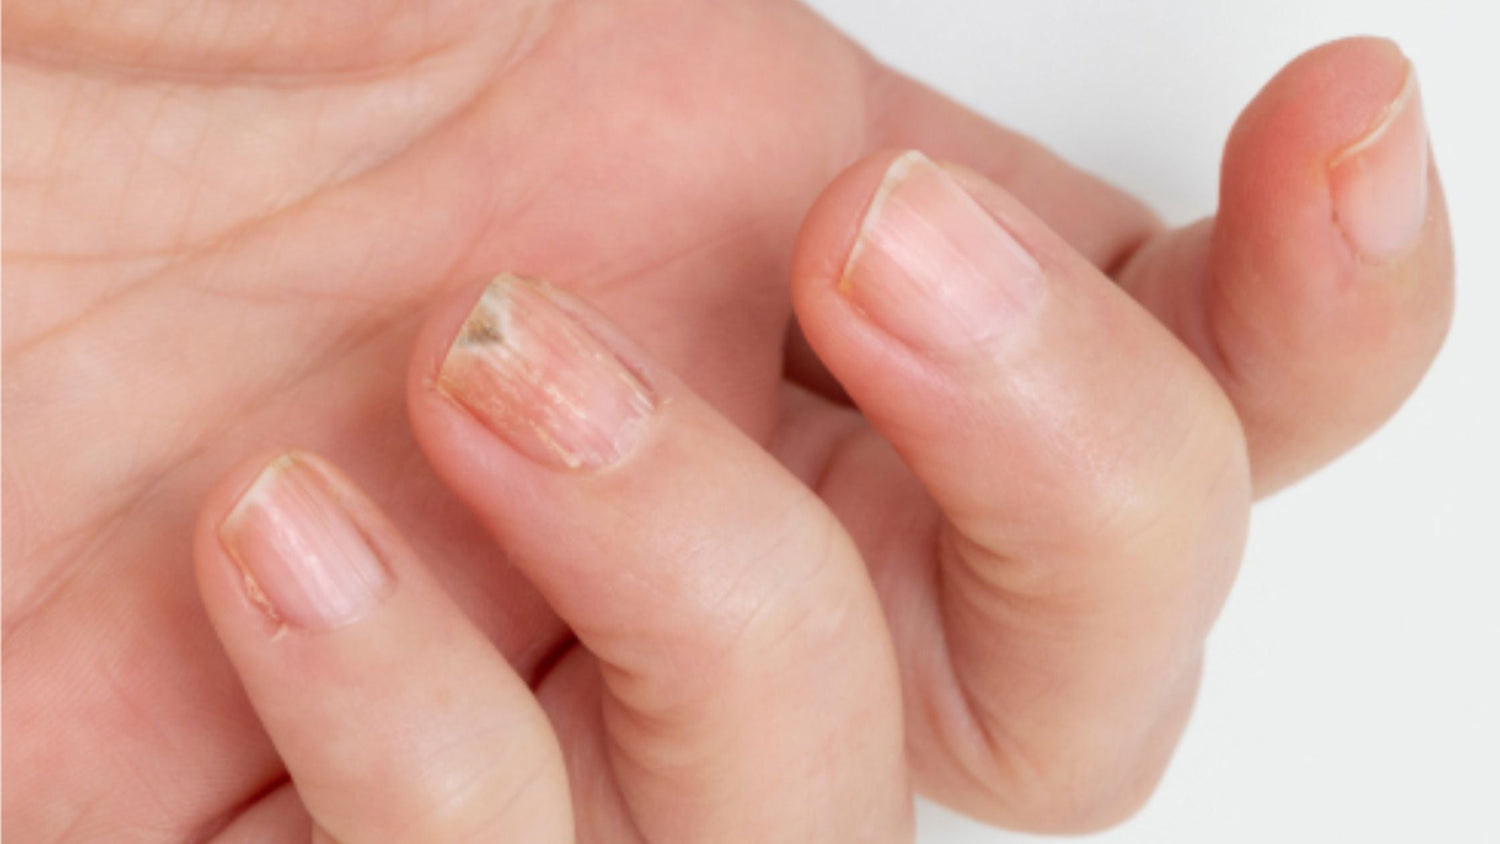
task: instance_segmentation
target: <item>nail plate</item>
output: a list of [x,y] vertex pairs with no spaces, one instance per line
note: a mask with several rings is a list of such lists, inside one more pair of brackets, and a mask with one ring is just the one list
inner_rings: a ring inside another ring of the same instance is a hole
[[1329,179],[1335,219],[1352,246],[1363,255],[1374,258],[1388,258],[1404,253],[1414,242],[1425,220],[1428,201],[1428,136],[1414,69],[1408,68],[1404,86],[1369,130],[1334,156],[1330,162]]
[[287,454],[269,463],[218,528],[221,542],[241,568],[250,597],[275,621],[310,630],[330,629],[354,622],[387,593],[392,583],[388,568],[352,519],[331,486],[330,475],[315,468],[307,455]]
[[916,348],[933,350],[981,343],[1000,333],[1036,306],[1046,289],[1043,271],[1028,251],[955,180],[920,152],[905,153],[892,162],[868,209],[846,265],[840,288],[869,319]]
[[590,331],[550,297],[558,294],[542,283],[507,274],[498,277],[488,285],[453,342],[440,370],[438,384],[504,440],[534,460],[562,469],[597,469],[619,462],[640,439],[657,404],[649,387]]

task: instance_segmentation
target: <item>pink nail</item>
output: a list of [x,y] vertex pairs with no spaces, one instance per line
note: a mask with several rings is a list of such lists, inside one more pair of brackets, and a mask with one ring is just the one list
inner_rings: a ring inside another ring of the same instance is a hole
[[891,164],[865,216],[844,272],[841,288],[873,322],[919,350],[937,350],[982,343],[1003,332],[1037,305],[1046,288],[1042,269],[1019,241],[943,170],[919,152],[907,152]]
[[1415,72],[1409,66],[1404,86],[1376,123],[1365,134],[1336,154],[1330,163],[1330,184],[1335,219],[1355,249],[1369,258],[1387,258],[1402,254],[1412,246],[1425,220],[1428,201],[1428,137]]
[[302,629],[319,630],[334,628],[355,621],[388,592],[392,582],[386,566],[348,514],[331,484],[330,475],[315,468],[307,455],[288,454],[270,462],[236,504],[219,529],[220,540],[242,568],[250,595],[273,619]]
[[440,371],[439,384],[498,435],[532,459],[558,467],[595,469],[614,464],[631,451],[655,410],[655,399],[643,381],[586,328],[547,296],[543,284],[504,274],[489,284],[453,343]]

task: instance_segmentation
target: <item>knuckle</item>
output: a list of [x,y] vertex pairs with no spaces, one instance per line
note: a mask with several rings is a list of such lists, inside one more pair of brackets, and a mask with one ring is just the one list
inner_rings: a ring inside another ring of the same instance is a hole
[[1075,729],[1050,741],[1020,738],[1019,734],[992,746],[993,755],[979,778],[992,820],[1008,827],[1044,834],[1078,834],[1096,832],[1128,820],[1143,807],[1158,786],[1176,745],[1176,731],[1170,731],[1170,737],[1152,734],[1140,743],[1121,744],[1113,732],[1101,743],[1080,740],[1080,734],[1093,731]]
[[1075,484],[1069,494],[1071,534],[1091,550],[1114,553],[1133,547],[1153,545],[1163,532],[1175,533],[1218,517],[1225,509],[1247,509],[1250,498],[1250,472],[1245,436],[1236,412],[1222,393],[1215,388],[1201,391],[1198,398],[1172,412],[1154,412],[1135,421],[1136,430],[1126,435],[1137,444],[1134,448],[1085,444],[1075,460]]
[[1133,817],[1144,805],[1154,789],[1154,778],[1146,788],[1104,779],[1086,770],[1066,769],[1046,775],[1043,779],[1024,784],[1006,796],[1007,814],[1012,825],[1028,831],[1046,834],[1081,834],[1095,832],[1117,825]]
[[408,772],[402,776],[407,796],[402,827],[408,831],[397,840],[462,842],[490,840],[498,832],[515,826],[517,818],[536,817],[559,804],[558,789],[562,774],[541,742],[529,741],[524,737],[513,737],[496,749],[494,740],[480,740],[472,746],[488,748],[484,758],[470,758],[471,764],[450,765],[447,758],[414,777]]
[[760,654],[787,644],[798,650],[835,636],[837,613],[826,613],[811,596],[826,597],[835,593],[826,581],[841,554],[849,553],[847,537],[832,519],[799,517],[781,519],[777,527],[741,561],[745,575],[736,590],[723,593],[705,609],[706,626],[717,631],[708,640],[724,654]]
[[[819,651],[842,636],[854,611],[836,600],[846,592],[835,584],[844,556],[853,554],[852,544],[837,522],[803,500],[792,500],[784,511],[759,520],[756,529],[696,544],[673,567],[689,574],[670,591],[671,605],[641,616],[632,638],[639,643],[639,658],[624,661],[649,665],[651,670],[637,672],[642,679],[671,675],[672,683],[648,683],[672,699],[655,702],[670,709],[716,695],[748,674]],[[662,653],[675,654],[670,664],[663,664]],[[703,572],[716,572],[716,577],[702,577]]]

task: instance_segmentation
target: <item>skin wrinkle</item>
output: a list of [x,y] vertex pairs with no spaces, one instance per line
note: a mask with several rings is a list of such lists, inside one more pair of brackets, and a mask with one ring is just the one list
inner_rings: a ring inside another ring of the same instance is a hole
[[[42,45],[5,43],[5,62],[52,72],[65,72],[125,79],[164,82],[193,87],[218,87],[230,80],[236,85],[282,88],[304,87],[311,83],[326,87],[361,84],[393,77],[460,47],[493,36],[485,26],[458,27],[454,37],[432,43],[408,55],[373,64],[354,64],[306,70],[255,70],[234,64],[192,67],[145,63],[143,59],[159,46],[164,33],[129,58],[111,59],[76,48],[76,38],[62,42],[73,49],[62,49],[60,44]],[[565,0],[530,0],[530,12],[514,27],[525,36],[513,43],[508,64],[518,63],[548,28],[549,20]],[[301,11],[297,2],[282,5],[284,21]],[[262,46],[279,40],[274,27],[266,32]],[[235,21],[226,15],[221,35],[233,29]],[[261,49],[244,49],[245,54],[256,55]],[[362,54],[363,50],[347,49],[348,54]],[[372,30],[365,45],[378,36]],[[428,16],[427,32],[433,30]]]
[[[144,120],[142,128],[138,129],[117,113],[106,112],[106,117],[113,126],[130,135],[135,142],[133,146],[134,154],[126,170],[121,195],[127,196],[131,194],[144,163],[148,157],[172,170],[180,178],[192,178],[191,170],[183,163],[173,158],[151,153],[149,140],[152,128],[160,124],[172,93],[165,90],[156,100],[150,115]],[[120,203],[116,208],[113,227],[116,232],[128,227],[128,214],[133,210],[125,203]],[[204,131],[200,135],[198,151],[201,155],[201,146],[208,133]],[[184,213],[184,225],[192,219]]]
[[[139,503],[137,499],[132,499],[119,508],[87,524],[77,532],[65,534],[35,549],[20,549],[16,552],[29,558],[38,557],[44,558],[55,551],[57,556],[73,559],[73,565],[49,566],[47,575],[18,600],[16,604],[7,606],[4,621],[0,628],[0,653],[9,653],[15,646],[15,639],[31,619],[43,612],[62,595],[67,594],[72,583],[94,569],[100,563],[93,553],[105,544],[122,522],[123,518]],[[61,549],[57,547],[71,538],[83,543],[77,551],[71,546]],[[7,584],[6,592],[11,594],[16,588]]]
[[[726,583],[720,593],[707,601],[705,607],[720,611],[719,617],[731,619],[732,623],[719,634],[724,654],[750,651],[739,644],[751,636],[760,642],[762,652],[771,649],[777,640],[791,638],[790,630],[807,624],[811,615],[829,611],[829,607],[798,607],[797,617],[776,619],[769,630],[776,634],[769,639],[763,639],[762,620],[795,605],[786,595],[817,594],[808,584],[821,577],[840,546],[840,527],[831,520],[823,523],[816,539],[804,535],[805,529],[799,524],[793,506],[788,503],[788,515],[777,518],[775,534],[752,554],[752,560],[767,560],[784,555],[789,547],[801,558],[819,560],[818,565],[805,568],[797,581],[781,583],[782,592],[765,596],[750,607],[739,605],[733,600],[735,593],[743,591],[741,582]],[[749,580],[756,565],[744,569],[742,579]],[[819,549],[813,553],[806,550],[814,547]]]
[[[984,718],[979,701],[955,661],[956,651],[949,644],[953,639],[951,628],[956,618],[953,608],[950,572],[955,566],[946,562],[959,558],[953,543],[967,541],[957,530],[939,528],[932,537],[933,555],[940,563],[931,567],[929,582],[939,623],[935,627],[939,637],[937,650],[943,656],[942,667],[949,681],[939,687],[956,693],[960,721],[944,717],[937,718],[940,738],[948,743],[950,758],[960,761],[959,769],[968,779],[971,786],[983,792],[993,792],[995,783],[1025,781],[1026,775],[1037,776],[1040,768],[1025,752],[1011,752],[1023,744],[1002,732],[1002,719]],[[975,758],[972,742],[959,742],[957,736],[968,738],[978,737],[986,752]],[[951,706],[933,706],[933,712],[952,713],[955,708]],[[959,572],[972,573],[970,568],[960,565],[955,567]],[[928,694],[927,699],[936,699],[936,695]]]
[[[948,564],[930,566],[922,583],[932,597],[931,605],[937,622],[931,627],[937,638],[929,647],[941,655],[938,665],[944,680],[921,696],[925,710],[930,713],[936,737],[947,747],[947,757],[958,762],[956,769],[975,792],[991,794],[1005,806],[1006,792],[995,785],[1039,779],[1040,763],[1024,750],[1024,744],[1004,731],[1002,720],[983,717],[980,702],[955,662],[956,652],[949,644],[953,637],[950,629],[955,615],[951,608]],[[935,527],[931,534],[932,559],[940,559],[951,553],[952,542],[962,537],[957,531]]]
[[223,812],[198,824],[186,832],[183,839],[185,844],[206,844],[216,839],[226,830],[233,826],[238,819],[252,810],[282,787],[290,784],[290,778],[283,767],[278,773],[268,778],[264,784],[247,793],[243,799]]
[[106,262],[112,260],[121,261],[163,259],[175,253],[176,249],[154,249],[117,253],[113,255],[78,254],[56,254],[38,251],[17,250],[5,250],[4,257],[9,264],[19,261],[43,264],[81,265]]
[[[187,250],[166,266],[131,285],[116,291],[81,311],[71,320],[58,324],[20,344],[7,350],[7,357],[13,366],[18,357],[23,358],[58,335],[80,329],[90,318],[99,312],[119,305],[173,279],[170,271],[186,268],[194,261],[208,253],[228,250],[257,229],[300,212],[315,201],[324,198],[319,194],[341,188],[391,165],[420,146],[423,140],[440,132],[454,120],[459,118],[488,92],[488,86],[482,86],[473,97],[425,132],[415,137],[412,143],[372,166],[355,173],[343,181],[326,184],[310,191],[290,204],[245,220]],[[461,254],[455,259],[454,264],[463,262]]]
[[[153,494],[206,452],[209,439],[223,435],[227,429],[219,426],[223,420],[241,420],[240,424],[228,426],[229,430],[253,424],[257,417],[251,410],[263,404],[265,396],[294,389],[309,377],[362,351],[369,343],[379,340],[397,314],[393,314],[384,321],[378,322],[346,338],[343,343],[332,344],[323,352],[308,359],[305,365],[263,388],[248,395],[244,401],[230,407],[201,428],[201,432],[180,455],[138,480],[117,506],[77,529],[86,532],[93,528],[96,539],[86,547],[92,548],[102,544],[112,529],[133,514]],[[24,627],[29,619],[46,609],[74,579],[94,569],[98,563],[85,563],[93,557],[86,551],[72,556],[71,565],[50,566],[47,580],[54,581],[50,588],[35,586],[7,611],[4,629],[4,646],[8,651],[13,635]],[[30,557],[52,553],[58,543],[48,542],[34,548],[20,550],[23,555]]]
[[[174,241],[181,243],[189,242],[191,225],[203,197],[205,186],[205,179],[190,179],[191,187],[186,209],[182,212],[178,232]],[[205,157],[211,133],[206,129],[201,131],[189,159],[194,165]],[[214,187],[221,191],[225,190],[221,184]],[[316,147],[315,140],[309,144]],[[189,167],[189,173],[194,168]]]
[[[931,628],[937,639],[928,646],[942,656],[937,665],[946,680],[936,688],[958,692],[957,697],[932,693],[922,695],[915,706],[931,714],[931,720],[941,726],[934,732],[948,749],[948,757],[964,762],[959,768],[975,791],[995,792],[994,783],[1014,782],[1018,770],[1022,773],[1032,769],[1027,765],[1014,768],[1024,757],[999,755],[1001,751],[1018,743],[1012,739],[1003,741],[980,714],[976,699],[954,663],[954,651],[948,644],[951,612],[947,610],[948,590],[943,587],[946,565],[922,567],[921,581],[905,584],[906,588],[919,588],[931,596],[931,606],[938,620]],[[879,437],[862,424],[862,418],[850,416],[849,429],[839,433],[822,452],[824,460],[817,470],[810,488],[821,498],[827,497],[829,480],[867,437]],[[935,515],[926,541],[935,549],[929,558],[938,559],[943,548],[959,536],[956,531],[940,529],[941,517]],[[978,759],[974,756],[975,741],[989,751]],[[868,558],[874,561],[889,556],[867,551]],[[955,701],[963,718],[955,720],[952,716]],[[1011,767],[1009,777],[996,766],[1002,763]],[[908,732],[908,742],[918,737],[918,732]]]
[[[174,268],[188,265],[201,253],[229,248],[257,228],[292,215],[306,208],[316,199],[395,164],[471,112],[491,92],[509,70],[543,42],[551,27],[545,24],[517,50],[507,51],[491,74],[477,84],[471,95],[458,101],[447,113],[436,117],[427,129],[413,136],[406,144],[348,174],[338,174],[321,184],[313,186],[296,199],[240,221],[200,242],[144,253],[168,259],[165,266],[105,295],[76,313],[71,319],[64,320],[5,350],[6,359],[11,365],[55,336],[80,329],[94,313],[117,305],[162,283]],[[364,80],[335,79],[334,86],[390,78],[438,57],[442,51],[432,51],[414,65],[393,65],[380,74]],[[67,116],[76,109],[79,88],[71,87],[75,93],[58,125],[52,150],[66,149],[61,140],[68,123]],[[33,260],[44,257],[62,260],[75,257],[22,252]],[[89,256],[103,262],[122,257],[134,259],[141,255]],[[539,24],[536,13],[524,23],[529,31]],[[450,268],[462,263],[467,249],[454,256]],[[158,115],[166,100],[165,96],[157,102]],[[199,141],[199,150],[208,138],[206,131]],[[195,191],[202,190],[201,182],[194,177]],[[13,50],[7,47],[6,62],[10,63]],[[15,179],[7,173],[3,180],[9,184]],[[182,218],[186,226],[192,215],[185,213]],[[55,172],[66,172],[66,168],[48,168]],[[147,147],[143,135],[138,148]],[[495,209],[491,206],[486,217],[492,217]],[[10,249],[5,250],[5,259],[11,259]],[[487,226],[476,229],[476,238]],[[549,11],[559,4],[546,4]],[[240,80],[235,79],[235,87],[242,87]],[[194,175],[184,168],[182,175]],[[121,126],[132,131],[128,123]],[[167,163],[177,167],[176,160]]]

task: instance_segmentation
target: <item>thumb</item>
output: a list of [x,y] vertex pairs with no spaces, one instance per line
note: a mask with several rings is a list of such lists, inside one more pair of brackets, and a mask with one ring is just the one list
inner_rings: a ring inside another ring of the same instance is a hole
[[1384,422],[1415,388],[1445,336],[1453,302],[1453,252],[1443,194],[1431,156],[1414,66],[1391,41],[1354,37],[1319,47],[1296,59],[1273,79],[1240,116],[1225,149],[1217,218],[1156,236],[1117,273],[1119,282],[1188,344],[1213,372],[1237,408],[1248,436],[1258,493],[1268,493],[1301,477],[1349,448]]

